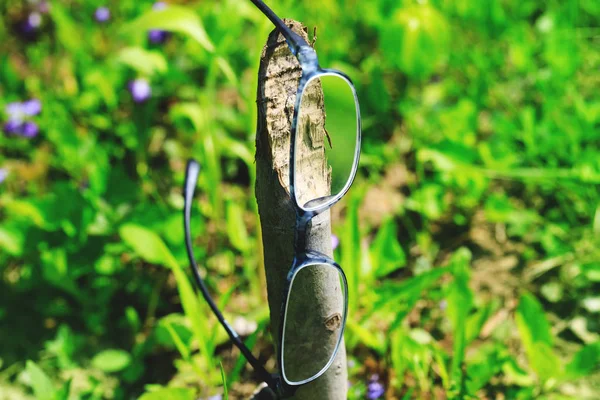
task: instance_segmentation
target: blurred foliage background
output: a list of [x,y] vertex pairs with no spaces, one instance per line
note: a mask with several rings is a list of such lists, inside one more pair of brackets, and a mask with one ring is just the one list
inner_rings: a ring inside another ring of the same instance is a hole
[[[358,179],[342,203],[333,209],[334,231],[340,241],[335,254],[350,280],[350,314],[346,333],[351,399],[533,399],[600,399],[600,238],[600,3],[596,0],[335,0],[307,1],[273,0],[268,3],[282,17],[294,18],[317,30],[316,48],[322,65],[347,71],[357,85],[364,121],[362,157]],[[203,166],[193,225],[198,256],[211,289],[260,359],[275,368],[268,322],[256,201],[253,194],[257,72],[260,52],[273,25],[246,0],[173,1],[167,4],[130,0],[3,0],[0,4],[0,224],[0,399],[151,399],[244,398],[257,386],[256,378],[193,290],[183,245],[181,188],[186,158],[195,156]]]

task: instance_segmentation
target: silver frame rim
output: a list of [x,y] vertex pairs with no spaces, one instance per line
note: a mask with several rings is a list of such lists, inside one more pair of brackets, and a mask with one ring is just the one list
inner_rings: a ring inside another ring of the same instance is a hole
[[[282,323],[281,346],[280,352],[281,356],[280,365],[281,363],[281,375],[287,385],[294,386],[299,386],[310,382],[318,378],[326,372],[334,361],[344,337],[348,308],[347,279],[342,269],[334,265],[322,262],[315,261],[301,266],[296,270],[295,270],[291,280],[287,296],[285,302],[284,317]],[[285,326],[287,318],[287,314],[291,289],[295,278],[302,269],[316,265],[324,265],[333,268],[342,278],[344,285],[344,312],[342,320],[342,327],[334,350],[328,362],[319,372],[304,380],[300,381],[292,381],[288,379],[285,373],[284,353],[285,333]]]
[[[356,90],[351,80],[345,75],[339,71],[327,69],[321,69],[306,76],[301,79],[301,87],[297,94],[292,137],[293,143],[291,143],[292,151],[292,156],[290,159],[290,183],[292,198],[294,202],[299,208],[305,212],[313,212],[325,210],[337,202],[347,193],[353,182],[356,176],[360,159],[361,139],[361,121],[360,106]],[[305,89],[311,81],[317,79],[322,76],[332,76],[342,79],[350,88],[354,97],[356,117],[356,141],[352,169],[349,177],[344,186],[338,193],[325,203],[312,207],[305,207],[298,202],[296,187],[297,174],[295,172],[296,146],[298,119],[300,114],[301,100]]]

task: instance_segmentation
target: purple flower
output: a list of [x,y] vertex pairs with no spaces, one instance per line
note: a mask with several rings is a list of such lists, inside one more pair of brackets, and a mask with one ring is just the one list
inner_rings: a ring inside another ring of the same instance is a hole
[[129,83],[129,89],[133,99],[137,103],[142,103],[149,99],[151,96],[152,91],[149,83],[145,78],[139,78]]
[[331,235],[332,245],[332,250],[334,250],[338,247],[340,242],[338,237],[334,234]]
[[40,114],[42,109],[42,105],[39,99],[32,99],[22,102],[16,102],[8,103],[5,107],[5,111],[8,116],[10,121],[23,121],[25,116],[34,116]]
[[164,1],[161,1],[154,3],[152,7],[153,10],[157,11],[165,9],[168,6],[167,3],[163,2]]
[[39,12],[45,14],[49,13],[50,6],[49,2],[44,0],[39,3],[38,8]]
[[6,179],[8,175],[8,170],[5,168],[0,168],[0,184],[3,183]]
[[101,7],[97,8],[94,14],[94,17],[96,21],[102,23],[107,22],[110,18],[110,10],[106,7]]
[[[148,37],[151,43],[159,44],[165,42],[169,36],[169,32],[163,30],[159,30],[155,29],[148,32]],[[164,2],[160,1],[155,3],[151,8],[155,11],[163,10],[169,6]]]
[[40,114],[42,107],[42,105],[39,99],[32,99],[21,103],[21,109],[23,113],[24,114],[28,116],[34,116]]
[[22,128],[21,135],[27,138],[32,138],[38,135],[39,131],[39,128],[37,124],[33,122],[27,122],[23,123]]
[[17,102],[11,102],[13,103],[8,103],[5,107],[5,111],[8,116],[10,121],[22,121],[24,113],[23,110],[23,103]]
[[5,108],[5,111],[8,116],[8,122],[5,123],[4,128],[4,133],[18,135],[29,138],[35,137],[39,132],[39,128],[36,123],[29,121],[25,121],[25,117],[38,115],[42,109],[42,105],[39,99],[32,99],[24,102],[15,102],[7,104]]
[[35,30],[35,29],[39,28],[42,22],[42,17],[40,13],[38,12],[33,12],[28,16],[27,23],[31,28]]
[[150,30],[148,33],[148,37],[151,43],[158,44],[163,43],[167,40],[169,36],[169,32],[162,30]]
[[445,311],[447,308],[448,304],[447,300],[444,299],[440,301],[439,306],[440,310]]
[[4,126],[4,132],[8,134],[18,134],[22,128],[22,122],[9,120],[11,121],[6,122]]
[[41,25],[42,21],[42,17],[40,13],[36,11],[35,11],[30,14],[29,14],[27,18],[22,24],[22,31],[27,34],[33,34]]
[[375,374],[371,376],[370,381],[367,386],[367,398],[371,400],[378,399],[385,394],[385,389],[383,385],[379,380],[379,375]]
[[4,124],[4,129],[5,133],[10,134],[22,136],[28,138],[32,138],[38,135],[39,131],[39,128],[37,124],[29,121],[25,122],[14,121],[10,121]]

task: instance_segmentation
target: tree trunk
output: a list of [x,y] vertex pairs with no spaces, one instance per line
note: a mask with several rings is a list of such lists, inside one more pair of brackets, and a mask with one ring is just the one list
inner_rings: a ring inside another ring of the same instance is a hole
[[[256,162],[257,170],[256,193],[261,223],[268,296],[271,319],[271,328],[275,342],[278,342],[282,290],[293,259],[293,248],[295,217],[289,194],[289,169],[290,133],[296,95],[301,72],[300,64],[291,53],[282,35],[275,30],[270,34],[261,56],[257,92],[258,115],[256,142]],[[323,147],[325,142],[323,124],[325,116],[321,96],[310,96],[314,104],[303,103],[303,111],[306,107],[311,124],[304,124],[304,134],[309,138],[300,150],[299,155],[303,175],[310,179],[312,188],[318,193],[329,193],[330,178]],[[332,399],[347,399],[347,375],[345,346],[343,342],[334,362],[325,374],[316,380],[299,388],[294,397],[299,400]],[[291,321],[305,321],[309,313],[328,309],[333,301],[327,288],[340,283],[336,276],[328,275],[311,294],[311,307],[288,307],[297,315],[287,314]],[[332,256],[330,214],[326,212],[314,218],[307,232],[307,248]],[[307,39],[306,29],[299,22],[284,20],[289,27]],[[323,323],[318,317],[297,325],[299,329],[314,332],[319,329],[307,327],[307,323]],[[315,351],[327,351],[326,347],[316,346]],[[302,362],[301,356],[297,362]]]

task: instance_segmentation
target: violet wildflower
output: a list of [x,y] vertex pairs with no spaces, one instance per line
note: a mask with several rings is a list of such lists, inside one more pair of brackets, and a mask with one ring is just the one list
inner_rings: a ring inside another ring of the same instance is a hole
[[139,78],[129,83],[129,89],[133,99],[137,103],[142,103],[149,99],[151,96],[152,91],[149,82],[143,78]]
[[6,179],[8,175],[8,170],[5,168],[0,168],[0,184],[3,183]]
[[28,116],[34,116],[40,114],[42,107],[42,105],[39,99],[31,99],[21,103],[21,109],[23,113],[24,114]]
[[371,377],[367,386],[367,399],[373,400],[381,398],[385,394],[385,389],[383,385],[379,380],[379,375],[373,374]]
[[104,23],[110,20],[110,10],[106,7],[100,7],[95,10],[94,17],[97,22]]
[[5,111],[8,116],[8,120],[4,125],[4,132],[8,134],[14,134],[29,138],[35,137],[39,132],[39,128],[36,123],[29,121],[25,121],[25,117],[31,117],[37,115],[41,112],[42,106],[41,102],[37,99],[32,99],[24,102],[15,102],[7,104],[5,108]]
[[50,7],[49,1],[43,0],[38,4],[38,9],[40,13],[45,14],[49,13]]
[[334,234],[331,235],[332,245],[332,250],[334,250],[338,247],[340,242],[338,237]]
[[19,102],[11,102],[13,103],[8,103],[5,107],[5,111],[11,121],[21,121],[24,113],[23,112],[23,103]]
[[3,129],[5,133],[10,134],[18,134],[22,128],[22,122],[9,120],[9,121],[4,124],[4,128]]
[[32,138],[38,135],[39,131],[39,128],[37,124],[29,121],[25,122],[12,121],[8,121],[4,126],[4,132],[8,134],[12,134],[22,136],[28,138]]
[[29,14],[29,15],[23,26],[23,31],[27,33],[30,33],[35,31],[41,26],[42,20],[41,14],[38,12],[33,12]]
[[167,40],[169,36],[169,32],[162,30],[150,30],[148,33],[148,37],[151,43],[158,44],[163,43]]
[[439,307],[441,311],[445,311],[447,309],[448,305],[448,303],[446,299],[440,300]]
[[21,130],[20,134],[25,137],[28,138],[32,138],[36,136],[39,132],[39,128],[37,124],[33,122],[28,121],[23,124]]
[[[148,37],[151,43],[159,44],[165,42],[169,36],[169,32],[163,30],[153,29],[148,32]],[[167,3],[160,1],[155,3],[152,7],[153,11],[158,11],[167,8]]]

